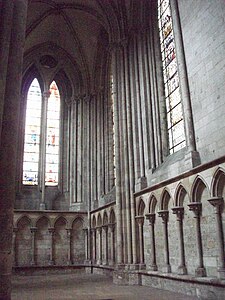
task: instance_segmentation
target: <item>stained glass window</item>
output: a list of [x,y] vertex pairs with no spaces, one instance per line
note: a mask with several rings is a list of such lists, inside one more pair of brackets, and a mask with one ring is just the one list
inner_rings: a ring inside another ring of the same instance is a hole
[[[58,88],[54,80],[50,86],[50,95],[47,101],[47,112],[42,111],[46,107],[42,103],[43,101],[40,86],[37,79],[34,79],[30,86],[27,96],[27,105],[26,112],[25,133],[24,150],[23,171],[23,184],[36,185],[39,183],[39,177],[40,157],[45,163],[45,185],[58,185],[59,154],[59,142],[60,96]],[[42,121],[43,116],[47,116],[47,127],[41,129],[42,124],[46,124]],[[46,144],[41,137],[41,131],[46,137]]]
[[114,185],[115,183],[116,174],[115,163],[115,143],[114,139],[115,133],[115,125],[114,125],[115,123],[114,116],[115,118],[114,113],[114,83],[113,76],[111,73],[110,78],[110,88],[111,104],[112,112],[113,128],[113,162],[114,166],[113,170],[114,174],[113,173],[114,177]]
[[167,122],[168,126],[169,146],[169,150],[171,154],[177,151],[182,148],[186,145],[185,139],[184,124],[182,106],[181,100],[180,87],[177,64],[175,44],[174,41],[173,27],[170,4],[170,0],[158,0],[158,19],[160,39],[160,44],[162,57],[163,71],[163,75],[165,92],[166,102]]
[[50,87],[50,96],[48,100],[47,119],[46,152],[46,178],[45,176],[46,185],[58,185],[58,178],[59,156],[59,129],[60,107],[60,96],[59,91],[55,82],[53,81]]
[[24,155],[23,168],[23,184],[38,185],[38,172],[40,136],[41,113],[42,101],[41,91],[40,86],[37,79],[34,79],[29,88],[27,96],[26,120],[25,127]]

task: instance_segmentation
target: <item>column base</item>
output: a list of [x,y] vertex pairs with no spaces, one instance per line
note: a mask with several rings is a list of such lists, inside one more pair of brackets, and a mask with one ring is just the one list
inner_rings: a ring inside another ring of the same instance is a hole
[[92,263],[92,261],[90,260],[86,260],[85,259],[84,264],[90,266]]
[[218,275],[219,279],[224,280],[225,280],[225,268],[218,268]]
[[35,261],[31,261],[31,266],[36,266],[36,262]]
[[171,266],[169,265],[167,265],[163,267],[162,270],[163,273],[171,273]]
[[52,260],[47,263],[51,266],[54,265],[54,261]]
[[40,203],[39,209],[42,210],[46,210],[46,204],[44,203]]
[[67,263],[67,265],[72,265],[73,264],[72,260],[68,260]]
[[206,273],[206,269],[203,267],[198,267],[195,271],[195,276],[198,277],[206,277],[207,276]]
[[130,270],[139,270],[139,264],[131,264],[130,266]]
[[187,275],[187,270],[186,266],[179,266],[177,272],[179,275]]

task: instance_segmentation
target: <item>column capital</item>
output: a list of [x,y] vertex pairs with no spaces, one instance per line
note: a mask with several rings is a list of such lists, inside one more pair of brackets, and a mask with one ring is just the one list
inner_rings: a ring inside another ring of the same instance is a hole
[[111,231],[114,231],[115,227],[115,223],[110,223],[109,222],[108,227]]
[[200,217],[202,209],[202,203],[200,202],[193,202],[189,204],[188,203],[189,209],[191,212],[192,210],[195,215],[195,217]]
[[152,225],[155,223],[155,216],[156,218],[155,213],[149,213],[145,215],[146,219],[149,220],[149,224]]
[[143,225],[144,221],[144,216],[135,216],[136,222],[137,220],[138,225]]
[[169,211],[167,210],[163,210],[158,212],[159,217],[161,217],[163,222],[163,223],[167,223],[169,218]]
[[208,198],[208,202],[214,207],[215,211],[215,213],[220,213],[223,209],[224,204],[224,200],[223,197],[213,197],[209,199]]
[[93,233],[97,232],[96,231],[96,227],[94,227],[89,230]]
[[178,207],[173,207],[172,210],[173,214],[176,214],[178,222],[179,220],[180,222],[183,218],[184,214],[184,207],[180,206],[176,206]]
[[55,228],[51,227],[52,228],[48,228],[49,233],[53,234],[55,232]]
[[18,231],[18,228],[16,227],[13,228],[13,232],[15,235]]
[[106,224],[102,226],[102,229],[105,231],[109,230],[108,229],[108,224],[107,226]]
[[72,228],[66,228],[67,236],[67,238],[70,238],[71,236]]
[[32,233],[38,232],[37,231],[37,227],[30,227],[31,234]]
[[99,233],[103,232],[102,231],[102,226],[100,226],[96,228]]

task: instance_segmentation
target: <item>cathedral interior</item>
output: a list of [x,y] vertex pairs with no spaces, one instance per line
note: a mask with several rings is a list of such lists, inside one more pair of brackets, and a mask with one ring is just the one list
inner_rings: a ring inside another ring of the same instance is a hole
[[0,299],[6,300],[11,299],[11,279],[14,274],[50,271],[58,272],[78,270],[93,274],[108,274],[116,285],[142,285],[197,296],[203,299],[225,299],[225,213],[224,209],[225,181],[225,0],[22,0],[10,1],[0,0],[0,234]]

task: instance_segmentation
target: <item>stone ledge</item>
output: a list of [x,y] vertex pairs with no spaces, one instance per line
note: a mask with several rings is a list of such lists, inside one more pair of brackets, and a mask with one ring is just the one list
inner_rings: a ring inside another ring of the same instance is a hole
[[143,272],[138,271],[134,272],[137,273],[140,275],[152,277],[156,277],[166,279],[183,282],[191,283],[195,283],[205,285],[212,285],[216,287],[218,286],[219,287],[225,288],[225,281],[218,278],[210,277],[196,277],[189,275],[181,275],[170,273],[171,274],[166,273],[162,273],[155,271],[149,271]]

